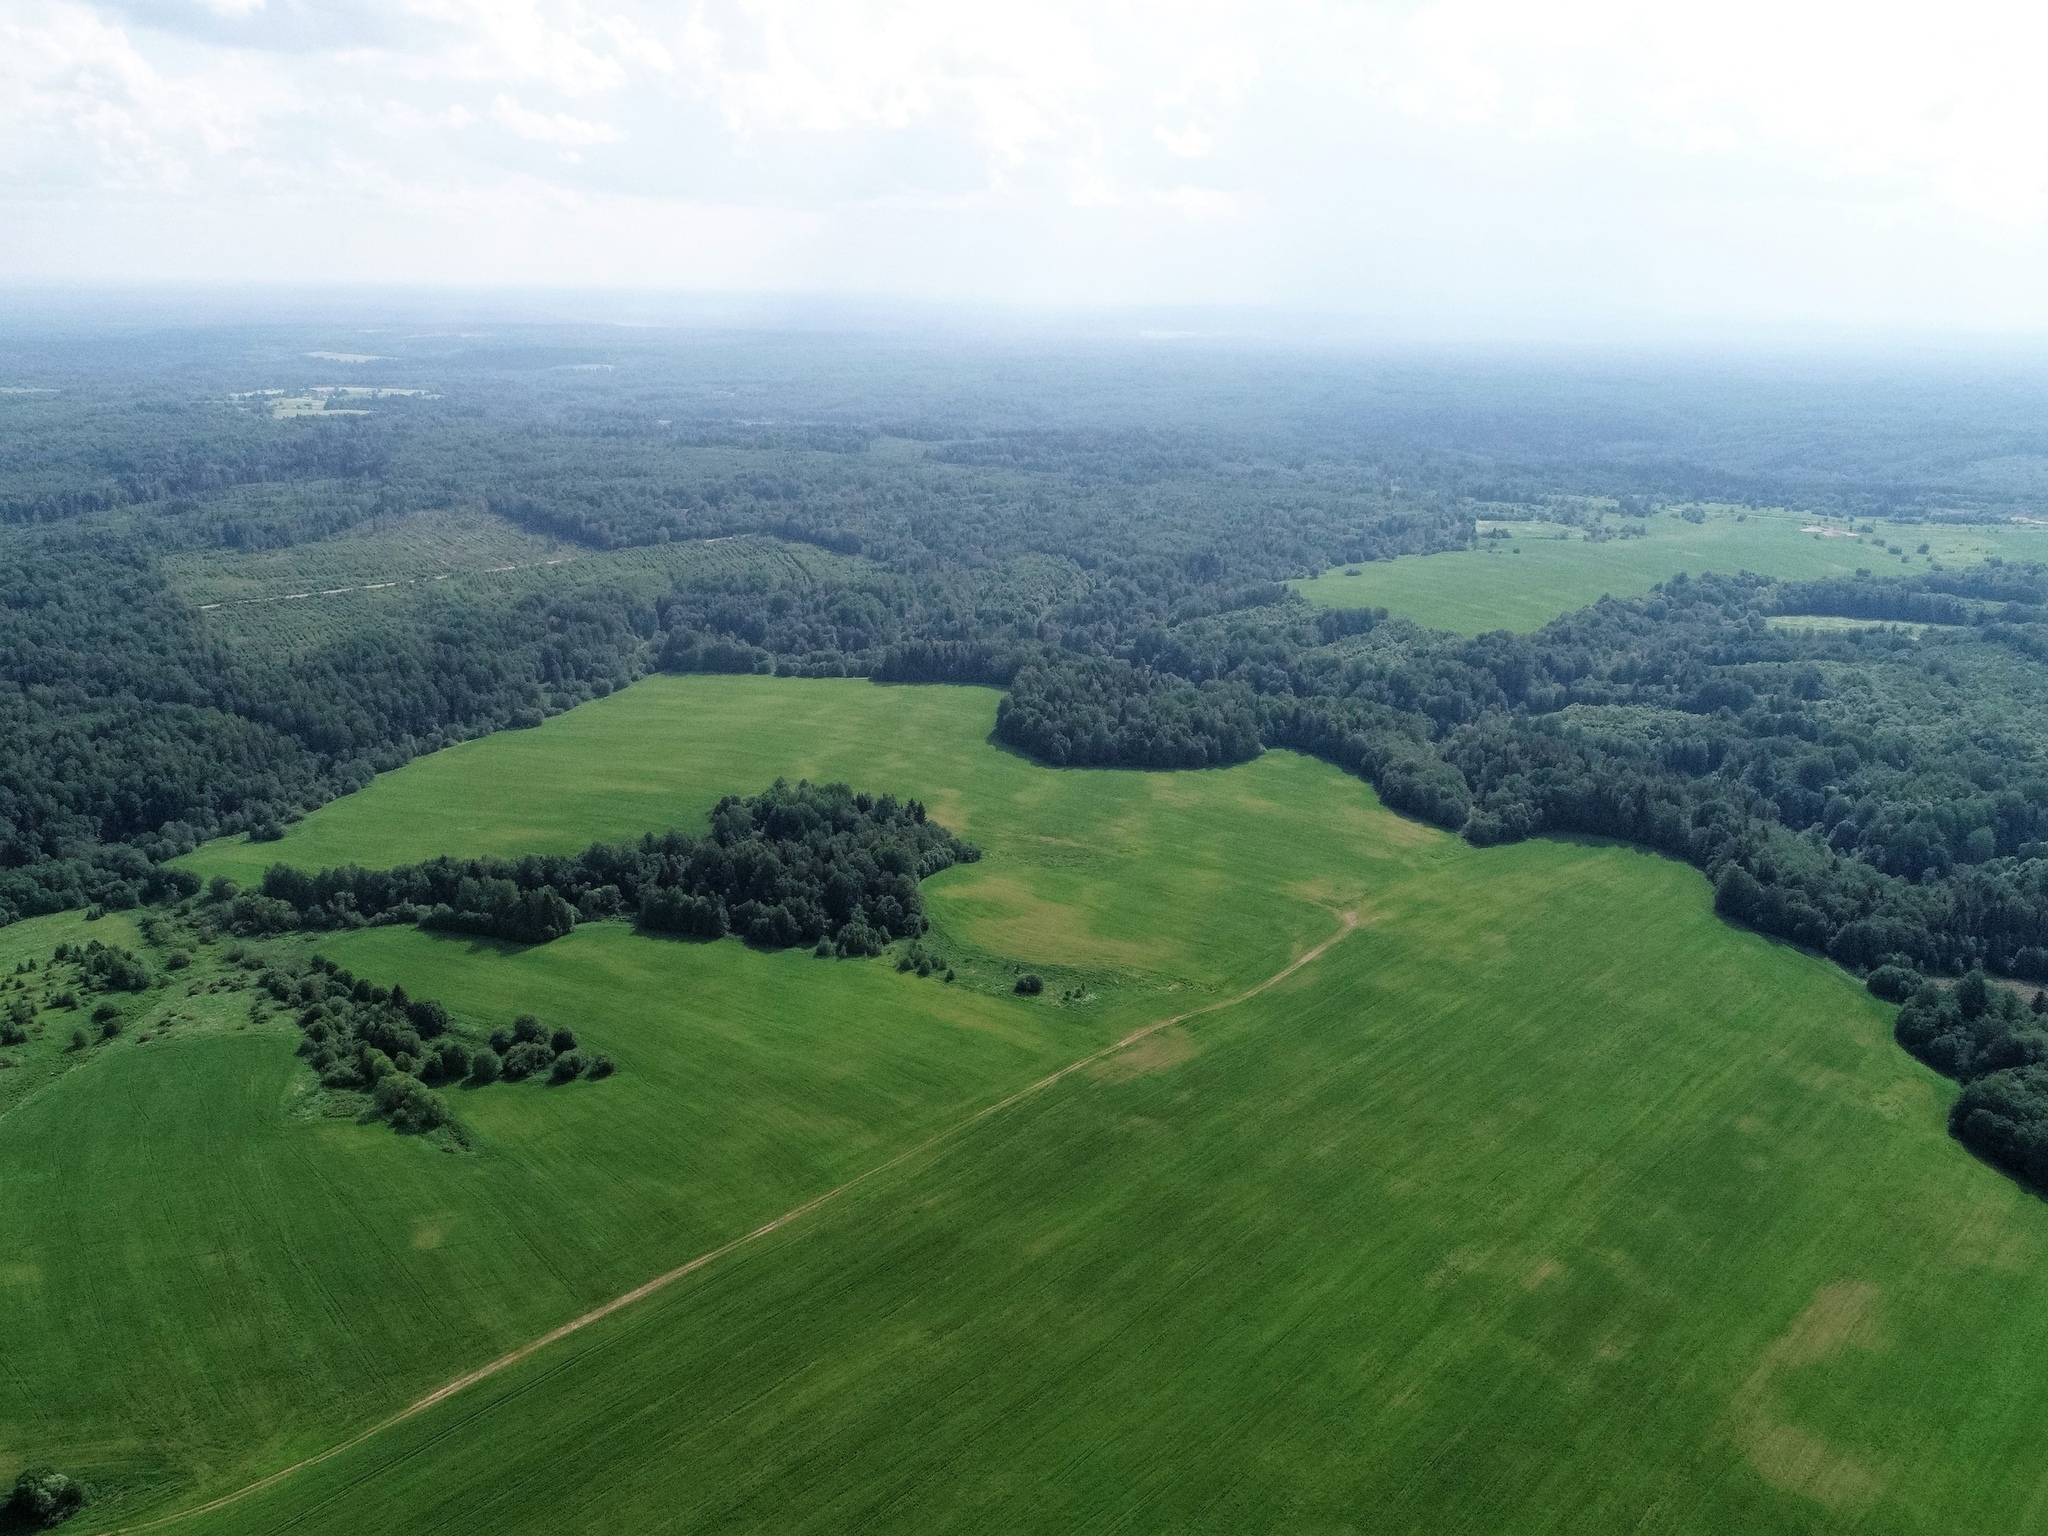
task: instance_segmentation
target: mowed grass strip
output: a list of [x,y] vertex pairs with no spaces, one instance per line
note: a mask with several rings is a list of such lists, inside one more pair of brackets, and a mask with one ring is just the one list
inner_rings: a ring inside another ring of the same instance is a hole
[[356,1450],[188,1528],[216,1532],[430,1529],[435,1531],[1004,1530],[1772,1531],[2025,1529],[2035,1520],[2048,1427],[2048,1217],[2037,1200],[1968,1158],[1942,1132],[1943,1085],[1891,1045],[1885,1012],[1836,971],[1717,922],[1696,872],[1621,848],[1541,842],[1451,861],[1380,892],[1373,921],[1268,994],[1180,1026],[1181,1044],[1130,1071],[1073,1077],[795,1226]]
[[1910,561],[1856,538],[1817,535],[1802,530],[1818,520],[1806,515],[1714,508],[1702,524],[1692,524],[1667,511],[1646,521],[1647,537],[1588,543],[1574,530],[1546,526],[1506,540],[1481,540],[1481,548],[1365,563],[1354,577],[1340,568],[1290,585],[1315,607],[1381,608],[1426,626],[1472,635],[1500,628],[1524,633],[1606,596],[1634,597],[1677,574],[1754,572],[1786,580],[1852,575],[1859,567],[1891,575],[1926,570],[1929,561],[1912,553],[1925,541],[1933,558],[1951,566],[1974,564],[1991,555],[2012,559],[2048,559],[2048,530],[2011,526],[1880,526],[1882,539],[1907,551]]

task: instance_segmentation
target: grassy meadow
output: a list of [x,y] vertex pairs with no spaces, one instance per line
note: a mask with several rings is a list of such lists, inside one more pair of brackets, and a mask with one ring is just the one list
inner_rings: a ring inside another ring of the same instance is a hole
[[1333,608],[1379,607],[1427,626],[1473,635],[1498,628],[1526,632],[1606,596],[1633,597],[1678,573],[1752,571],[1786,580],[1852,575],[1859,567],[1890,575],[1925,569],[1931,559],[1951,566],[1977,563],[1990,555],[2014,559],[2048,559],[2048,528],[1884,525],[1870,538],[1842,536],[1846,527],[1828,535],[1803,531],[1821,523],[1809,515],[1715,507],[1697,525],[1666,511],[1645,521],[1645,537],[1591,543],[1575,528],[1549,524],[1498,524],[1512,535],[1502,540],[1482,539],[1478,548],[1340,568],[1292,584],[1312,605]]
[[172,555],[164,561],[165,574],[179,595],[203,611],[210,629],[233,644],[291,651],[310,649],[451,599],[512,602],[527,594],[619,586],[651,598],[669,591],[680,578],[723,578],[767,572],[800,578],[849,565],[847,557],[759,536],[596,551],[528,533],[481,510],[454,508],[419,512],[369,521],[330,538],[259,551],[209,548]]
[[[992,692],[699,676],[654,679],[546,722],[422,758],[261,845],[218,843],[191,857],[201,873],[575,846],[696,819],[717,796],[800,775],[917,796],[986,854],[926,883],[936,945],[961,965],[955,986],[863,963],[652,939],[603,923],[530,951],[382,928],[324,940],[327,954],[486,1022],[531,1010],[620,1061],[612,1080],[453,1093],[472,1152],[321,1114],[282,1020],[108,1042],[0,1113],[0,1474],[32,1458],[70,1468],[102,1491],[75,1528],[105,1530],[190,1506],[341,1442],[436,1385],[904,1150],[1144,1023],[1207,1008],[901,1162],[825,1207],[430,1410],[247,1499],[167,1529],[196,1532],[701,1530],[1932,1531],[2038,1523],[2048,1478],[2048,1210],[1945,1136],[1946,1085],[1891,1043],[1887,1012],[1837,969],[1718,922],[1697,872],[1626,848],[1556,840],[1483,851],[1385,812],[1360,782],[1288,753],[1209,773],[1046,771],[989,744]],[[0,962],[48,950],[70,916],[0,929]],[[1337,934],[1323,955],[1249,1001],[1229,999]],[[1047,976],[1041,998],[1008,993],[1019,965]]]

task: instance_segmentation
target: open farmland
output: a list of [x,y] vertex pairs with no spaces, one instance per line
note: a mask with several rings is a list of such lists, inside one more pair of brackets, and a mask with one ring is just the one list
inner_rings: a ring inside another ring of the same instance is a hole
[[1363,564],[1290,584],[1311,603],[1321,608],[1381,608],[1428,626],[1473,635],[1497,628],[1526,632],[1605,596],[1634,597],[1678,573],[1750,571],[1788,580],[1849,576],[1861,569],[1893,575],[1927,569],[1931,560],[1950,565],[1973,564],[1990,556],[2020,560],[2048,557],[2048,530],[2037,526],[1888,526],[1869,536],[1847,536],[1851,525],[1791,513],[1744,511],[1716,506],[1696,525],[1669,511],[1644,520],[1607,518],[1606,530],[1635,525],[1644,536],[1589,542],[1580,528],[1551,524],[1480,524],[1505,531],[1507,538],[1481,538],[1478,547]]
[[[1890,1043],[1886,1012],[1836,969],[1718,922],[1696,871],[1619,847],[1548,840],[1482,851],[1381,811],[1365,785],[1291,753],[1212,773],[1051,772],[987,744],[995,696],[983,690],[706,677],[653,679],[544,724],[435,753],[306,819],[277,844],[214,843],[190,860],[204,874],[577,845],[696,818],[717,796],[804,774],[915,794],[986,855],[927,882],[936,945],[962,963],[955,986],[866,963],[645,938],[607,923],[525,951],[393,927],[323,942],[357,972],[440,997],[465,1020],[533,1010],[619,1058],[615,1080],[453,1095],[476,1140],[470,1154],[311,1112],[283,1022],[106,1045],[0,1120],[6,1305],[0,1442],[79,1468],[106,1492],[79,1527],[103,1530],[195,1504],[338,1444],[446,1380],[957,1126],[825,1207],[361,1445],[174,1530],[554,1530],[571,1487],[582,1523],[634,1529],[1237,1528],[1935,1530],[2023,1525],[2042,1454],[2048,1228],[2037,1200],[1971,1159],[1942,1130],[1949,1087]],[[1209,1008],[973,1124],[973,1112],[1155,1020]],[[63,917],[8,928],[4,958],[48,947]],[[1255,998],[1228,1001],[1329,939],[1320,956]],[[1040,999],[1009,996],[1009,972],[1027,964],[1048,978]]]

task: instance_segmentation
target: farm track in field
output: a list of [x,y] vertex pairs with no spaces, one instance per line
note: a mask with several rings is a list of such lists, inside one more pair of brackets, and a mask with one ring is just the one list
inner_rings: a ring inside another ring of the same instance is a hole
[[810,1215],[850,1191],[955,1138],[972,1127],[1086,1069],[1121,1054],[1165,1029],[1246,1003],[1318,959],[1360,924],[1356,911],[1344,911],[1338,931],[1261,980],[1230,997],[1156,1020],[1133,1030],[1111,1044],[1080,1057],[759,1226],[668,1271],[560,1325],[528,1343],[446,1383],[348,1439],[205,1503],[109,1531],[106,1536],[125,1536],[163,1528],[225,1508],[282,1483],[299,1472],[333,1459],[476,1385],[519,1364],[544,1349],[655,1294],[744,1247]]

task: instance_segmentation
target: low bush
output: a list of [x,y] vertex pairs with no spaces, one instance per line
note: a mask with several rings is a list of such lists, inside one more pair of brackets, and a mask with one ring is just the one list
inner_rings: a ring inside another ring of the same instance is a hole
[[1014,987],[1015,993],[1027,996],[1038,996],[1043,990],[1043,979],[1035,973],[1023,973],[1017,977]]

